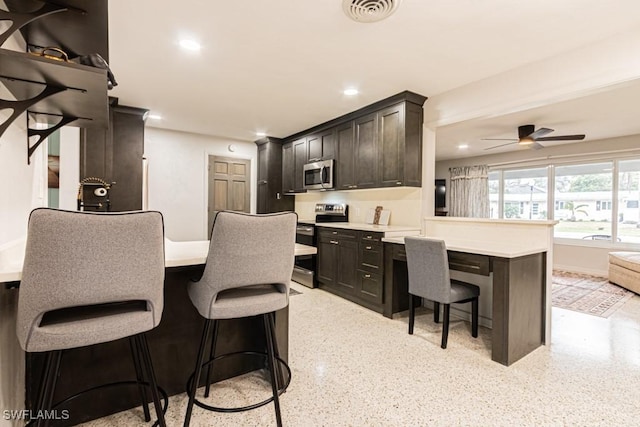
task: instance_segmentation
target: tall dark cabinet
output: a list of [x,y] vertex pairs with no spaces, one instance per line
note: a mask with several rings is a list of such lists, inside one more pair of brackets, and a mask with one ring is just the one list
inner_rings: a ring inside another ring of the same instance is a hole
[[109,129],[83,129],[81,133],[80,154],[80,180],[90,177],[100,178],[108,183],[112,183],[110,194],[111,211],[125,211],[142,209],[144,133],[145,120],[148,113],[148,109],[119,105],[117,99],[111,98],[109,108]]
[[257,199],[257,213],[269,213],[294,210],[294,197],[282,194],[283,184],[283,153],[282,140],[275,138],[267,137],[255,142],[258,146]]

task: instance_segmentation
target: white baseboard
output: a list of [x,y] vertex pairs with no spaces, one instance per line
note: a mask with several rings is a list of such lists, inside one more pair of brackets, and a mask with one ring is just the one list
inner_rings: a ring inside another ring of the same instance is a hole
[[553,268],[554,270],[558,270],[570,272],[586,274],[591,275],[604,277],[608,277],[608,271],[599,269],[592,269],[580,267],[577,267],[573,265],[569,266],[570,265],[554,265]]

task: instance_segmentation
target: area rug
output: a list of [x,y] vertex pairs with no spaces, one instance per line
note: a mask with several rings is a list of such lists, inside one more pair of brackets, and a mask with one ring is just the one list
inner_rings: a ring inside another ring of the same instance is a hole
[[606,277],[602,277],[554,270],[552,284],[552,307],[558,307],[605,318],[612,314],[634,295],[634,293],[609,282]]

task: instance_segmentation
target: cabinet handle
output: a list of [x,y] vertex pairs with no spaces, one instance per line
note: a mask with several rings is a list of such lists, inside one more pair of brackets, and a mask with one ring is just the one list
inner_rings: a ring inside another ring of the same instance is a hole
[[337,231],[333,231],[332,233],[333,235],[337,235],[339,233]]
[[366,278],[370,278],[372,276],[370,274],[366,274],[362,277]]
[[372,246],[367,246],[366,248],[367,250],[371,250],[372,248]]
[[396,184],[398,185],[402,185],[402,182],[401,181],[397,181]]
[[366,238],[368,239],[372,239],[372,235],[367,235]]
[[353,185],[348,188],[357,188],[357,185]]
[[332,244],[335,244],[336,245],[340,243],[338,241],[330,240],[331,245]]

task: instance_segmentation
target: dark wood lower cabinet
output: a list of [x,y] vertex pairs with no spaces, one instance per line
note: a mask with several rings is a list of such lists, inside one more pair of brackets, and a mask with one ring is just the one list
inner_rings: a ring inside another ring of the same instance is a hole
[[[158,383],[170,396],[185,392],[187,379],[192,374],[204,324],[204,320],[192,305],[187,292],[187,286],[191,278],[201,276],[203,266],[167,268],[165,279],[165,298],[162,319],[158,327],[147,333],[150,351]],[[116,341],[64,351],[54,402],[91,387],[116,381],[135,380],[135,374],[128,339],[124,338]],[[99,390],[78,398],[67,406],[58,409],[69,409],[70,420],[55,421],[56,426],[74,425],[141,405],[137,387],[126,386]],[[261,352],[266,348],[261,316],[248,318],[224,320],[220,324],[216,354],[247,350]],[[214,382],[258,369],[264,368],[261,358],[234,357],[224,359],[215,365],[213,372]],[[33,409],[36,401],[44,359],[44,353],[27,353],[26,358],[26,409]],[[288,307],[276,312],[276,333],[279,352],[284,361],[288,361]],[[170,400],[169,405],[175,405],[175,401]],[[145,423],[141,417],[140,426]]]

